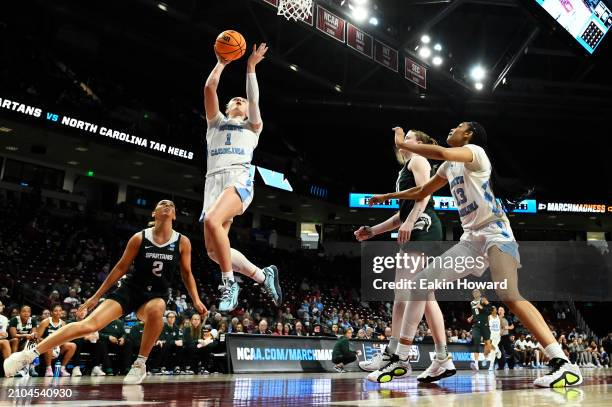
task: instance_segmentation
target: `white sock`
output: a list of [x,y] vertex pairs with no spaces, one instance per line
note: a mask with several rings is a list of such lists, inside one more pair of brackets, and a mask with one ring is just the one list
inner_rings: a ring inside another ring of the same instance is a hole
[[259,283],[263,283],[265,279],[265,275],[261,269],[256,266],[245,257],[241,252],[237,250],[232,248],[231,251],[232,266],[235,271],[248,277]]
[[399,356],[400,359],[404,361],[408,359],[409,355],[410,347],[412,345],[405,345],[401,343],[398,343],[397,348],[395,354]]
[[222,281],[224,285],[228,285],[229,281],[234,281],[234,276],[233,271],[228,271],[230,272],[222,272]]
[[136,363],[142,363],[140,364],[145,365],[148,358],[147,356],[143,356],[139,354],[135,362]]
[[447,358],[448,354],[447,347],[446,343],[442,344],[435,344],[435,346],[436,358],[439,360],[443,360]]
[[563,351],[562,348],[559,343],[555,342],[553,342],[553,343],[547,346],[544,350],[544,352],[549,359],[556,358],[560,358],[564,360],[569,361],[567,357]]
[[392,336],[388,345],[387,346],[387,353],[392,354],[393,354],[396,352],[399,341],[398,339]]

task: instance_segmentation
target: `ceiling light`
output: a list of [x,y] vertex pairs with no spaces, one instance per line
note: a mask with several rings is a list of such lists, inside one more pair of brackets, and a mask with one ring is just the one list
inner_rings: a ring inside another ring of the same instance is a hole
[[434,49],[436,51],[441,51],[442,49],[442,48],[441,44],[437,43],[439,44],[435,44]]
[[19,150],[19,148],[15,146],[6,146],[5,149],[9,151],[15,151]]
[[137,175],[132,175],[130,178],[134,180],[139,180],[141,177]]
[[79,162],[75,161],[68,161],[67,164],[75,166],[79,164]]
[[367,18],[368,14],[368,12],[365,8],[361,7],[355,7],[352,13],[353,17],[356,21],[363,21]]
[[369,19],[369,23],[372,25],[377,26],[379,22],[377,18],[376,17],[372,17]]
[[160,3],[162,2],[158,3],[158,8],[164,11],[167,11],[167,5],[164,3]]
[[80,152],[84,152],[88,151],[88,148],[87,147],[79,146],[75,148],[75,150]]
[[439,56],[435,56],[432,61],[434,65],[438,66],[442,64],[443,61],[441,57]]
[[297,72],[298,70],[298,66],[294,64],[290,64],[292,65],[289,65],[289,68],[292,70]]
[[141,161],[135,161],[134,160],[133,165],[138,166],[142,166],[145,164]]
[[427,47],[423,47],[419,50],[419,54],[422,58],[426,59],[430,57],[431,55],[431,49]]
[[0,132],[3,132],[7,133],[12,131],[12,129],[7,127],[0,127]]
[[480,91],[481,90],[482,90],[484,86],[483,83],[479,82],[476,82],[478,83],[474,83],[476,84],[474,85],[476,89]]
[[482,66],[478,65],[478,66],[473,67],[470,73],[470,76],[476,81],[480,81],[485,78],[486,74],[486,72]]
[[423,35],[421,38],[421,43],[422,41],[425,45],[426,44],[430,43],[431,40],[429,36],[427,35]]

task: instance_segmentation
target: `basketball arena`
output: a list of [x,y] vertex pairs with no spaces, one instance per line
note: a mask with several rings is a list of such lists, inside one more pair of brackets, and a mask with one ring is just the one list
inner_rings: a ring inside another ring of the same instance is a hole
[[143,0],[86,2],[26,0],[3,5],[0,21],[0,405],[115,406],[323,406],[603,406],[612,404],[612,196],[609,118],[612,113],[611,0]]

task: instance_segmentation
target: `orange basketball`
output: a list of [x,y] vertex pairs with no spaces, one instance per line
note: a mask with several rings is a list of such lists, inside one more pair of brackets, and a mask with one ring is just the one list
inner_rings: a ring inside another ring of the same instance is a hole
[[243,56],[246,51],[246,42],[243,36],[239,32],[232,30],[226,30],[217,37],[215,44],[215,52],[224,59],[232,61],[236,60]]

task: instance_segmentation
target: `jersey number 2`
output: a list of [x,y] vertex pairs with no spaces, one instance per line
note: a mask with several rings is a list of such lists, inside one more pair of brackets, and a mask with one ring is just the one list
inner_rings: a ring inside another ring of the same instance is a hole
[[163,268],[164,263],[160,261],[154,261],[153,264],[152,273],[158,277],[161,277],[161,273]]
[[231,145],[231,133],[227,133],[225,144],[226,145]]

